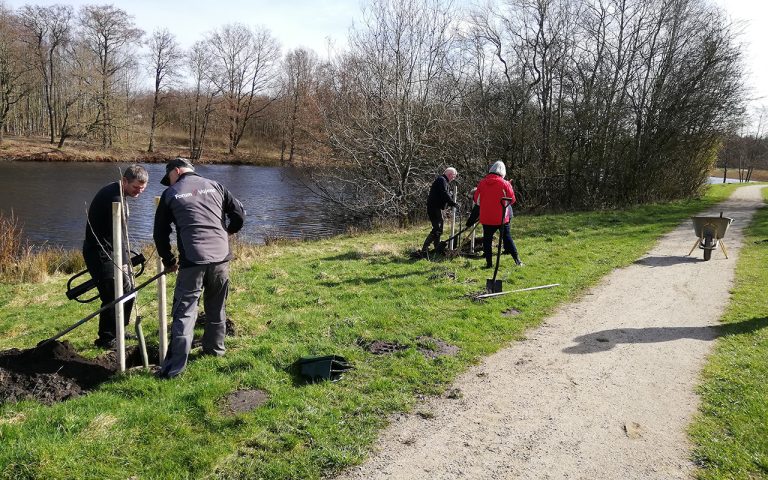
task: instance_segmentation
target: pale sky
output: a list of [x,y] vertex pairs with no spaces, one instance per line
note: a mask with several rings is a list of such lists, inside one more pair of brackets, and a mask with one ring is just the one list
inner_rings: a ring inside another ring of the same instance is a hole
[[203,39],[205,34],[226,24],[238,22],[247,26],[264,25],[282,45],[283,51],[301,46],[311,48],[322,57],[326,54],[329,39],[339,48],[345,48],[347,33],[355,18],[360,16],[362,0],[159,0],[106,0],[102,1],[74,0],[4,0],[7,6],[17,9],[27,4],[41,5],[64,4],[73,6],[76,10],[83,5],[101,5],[112,4],[132,15],[137,26],[149,34],[157,28],[166,28],[175,35],[182,47],[189,48],[195,41]]
[[752,99],[750,104],[753,109],[768,107],[768,2],[761,0],[715,0],[716,4],[724,7],[733,20],[743,22],[743,34],[742,39],[748,73],[747,84],[752,90]]
[[[85,4],[113,4],[133,16],[137,25],[149,34],[155,29],[165,27],[176,36],[182,46],[186,48],[203,38],[204,34],[228,23],[238,22],[249,26],[262,25],[268,28],[280,42],[284,51],[302,46],[315,50],[322,58],[328,54],[328,40],[342,51],[346,46],[347,34],[355,19],[360,17],[362,6],[367,0],[130,0],[98,1],[78,0],[5,0],[6,6],[18,8],[26,4],[48,5],[53,4],[69,4],[76,8]],[[756,108],[763,105],[768,106],[768,0],[709,0],[724,8],[734,20],[745,21],[743,39],[749,76],[747,81],[753,91],[752,105]],[[471,0],[461,0],[457,3],[476,3]]]

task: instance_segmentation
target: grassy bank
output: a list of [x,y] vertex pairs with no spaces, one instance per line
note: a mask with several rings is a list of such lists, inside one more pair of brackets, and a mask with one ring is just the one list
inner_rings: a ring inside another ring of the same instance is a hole
[[[103,147],[97,142],[70,139],[59,149],[56,144],[50,144],[48,138],[36,137],[5,136],[0,144],[0,160],[75,162],[97,162],[156,163],[180,156],[189,157],[187,139],[182,135],[165,135],[159,137],[153,153],[146,152],[147,145],[144,138],[107,148]],[[241,145],[235,154],[230,154],[224,142],[213,142],[205,150],[199,163],[251,164],[264,166],[280,164],[280,153],[278,149],[271,146],[246,142]]]
[[[691,429],[692,437],[697,447],[693,458],[702,469],[698,474],[701,479],[747,479],[768,478],[768,327],[768,269],[768,209],[764,208],[758,211],[747,231],[736,272],[736,281],[731,302],[724,316],[720,339],[704,371],[699,393],[702,397],[701,413]],[[768,200],[768,191],[764,188],[763,195]]]
[[[380,232],[313,242],[277,244],[259,248],[239,247],[233,269],[228,313],[237,326],[237,336],[227,340],[228,354],[222,358],[199,357],[194,352],[187,373],[175,380],[159,382],[141,370],[117,377],[91,394],[48,407],[30,401],[0,405],[0,478],[317,478],[361,461],[391,413],[412,409],[421,396],[442,394],[451,380],[482,357],[519,338],[562,303],[577,296],[614,268],[629,264],[651,247],[657,237],[692,215],[727,197],[732,186],[713,186],[705,199],[619,211],[514,218],[513,231],[526,267],[516,269],[506,257],[499,274],[507,290],[560,282],[561,287],[502,297],[482,303],[471,302],[465,295],[481,291],[489,271],[480,268],[483,262],[459,258],[444,262],[410,261],[408,251],[420,245],[428,228]],[[0,285],[0,349],[29,347],[89,313],[91,307],[65,301],[63,276],[55,276],[39,284]],[[356,367],[340,381],[305,385],[289,369],[300,356],[332,354],[344,355]],[[231,416],[221,409],[221,399],[237,389],[260,388],[270,396],[266,404],[249,413]],[[66,337],[85,355],[98,355],[91,345],[97,326],[92,321]],[[149,291],[138,300],[147,333],[155,331],[155,308]],[[363,347],[378,339],[405,347],[391,355],[374,355]],[[457,355],[430,356],[422,353],[441,341],[459,347]],[[502,314],[511,307],[521,312],[513,318]],[[688,252],[689,244],[679,246],[681,256]],[[148,342],[157,344],[156,334],[149,334]]]

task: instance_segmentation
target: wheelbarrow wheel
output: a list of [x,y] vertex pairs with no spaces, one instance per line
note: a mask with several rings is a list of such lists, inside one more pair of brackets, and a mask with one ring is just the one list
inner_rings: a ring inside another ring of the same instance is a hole
[[704,240],[704,248],[703,255],[704,261],[709,261],[711,258],[712,252],[715,247],[714,244],[714,239],[710,236],[706,236]]

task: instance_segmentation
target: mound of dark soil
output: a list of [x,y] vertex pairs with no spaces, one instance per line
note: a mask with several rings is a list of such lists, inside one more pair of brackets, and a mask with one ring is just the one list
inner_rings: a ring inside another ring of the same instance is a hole
[[[236,331],[234,322],[228,317],[226,319],[226,336],[236,336]],[[199,312],[196,322],[195,326],[198,327],[204,326],[206,324],[207,318],[206,314],[203,310],[203,312]]]
[[[13,349],[0,352],[0,403],[32,399],[48,404],[79,396],[95,388],[115,374],[118,368],[115,352],[110,352],[94,359],[88,359],[79,355],[67,341],[54,341],[42,347],[23,350]],[[126,348],[126,365],[130,367],[141,365],[139,349],[133,346]]]
[[408,253],[408,255],[410,259],[414,260],[418,260],[426,258],[428,258],[428,255],[426,255],[420,250],[414,250]]

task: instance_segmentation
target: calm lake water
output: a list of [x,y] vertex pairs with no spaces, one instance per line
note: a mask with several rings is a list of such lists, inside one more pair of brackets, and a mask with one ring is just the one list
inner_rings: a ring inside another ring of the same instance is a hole
[[732,178],[726,178],[726,180],[724,183],[722,177],[714,177],[710,176],[709,179],[708,183],[712,184],[733,183],[740,183],[739,179],[737,177],[736,179]]
[[[25,236],[36,245],[47,244],[79,249],[83,241],[87,208],[95,193],[102,187],[119,179],[119,170],[128,164],[104,163],[82,163],[0,162],[0,211],[6,214],[13,213],[22,223]],[[256,243],[262,243],[265,237],[310,238],[325,237],[345,231],[351,221],[330,209],[297,180],[297,172],[291,168],[235,165],[198,165],[196,171],[203,176],[219,182],[233,193],[245,206],[248,215],[240,238]],[[131,242],[136,245],[151,242],[154,213],[154,197],[160,195],[164,188],[159,182],[164,174],[164,164],[143,164],[151,176],[147,188],[139,198],[127,200],[130,209],[129,228]]]

